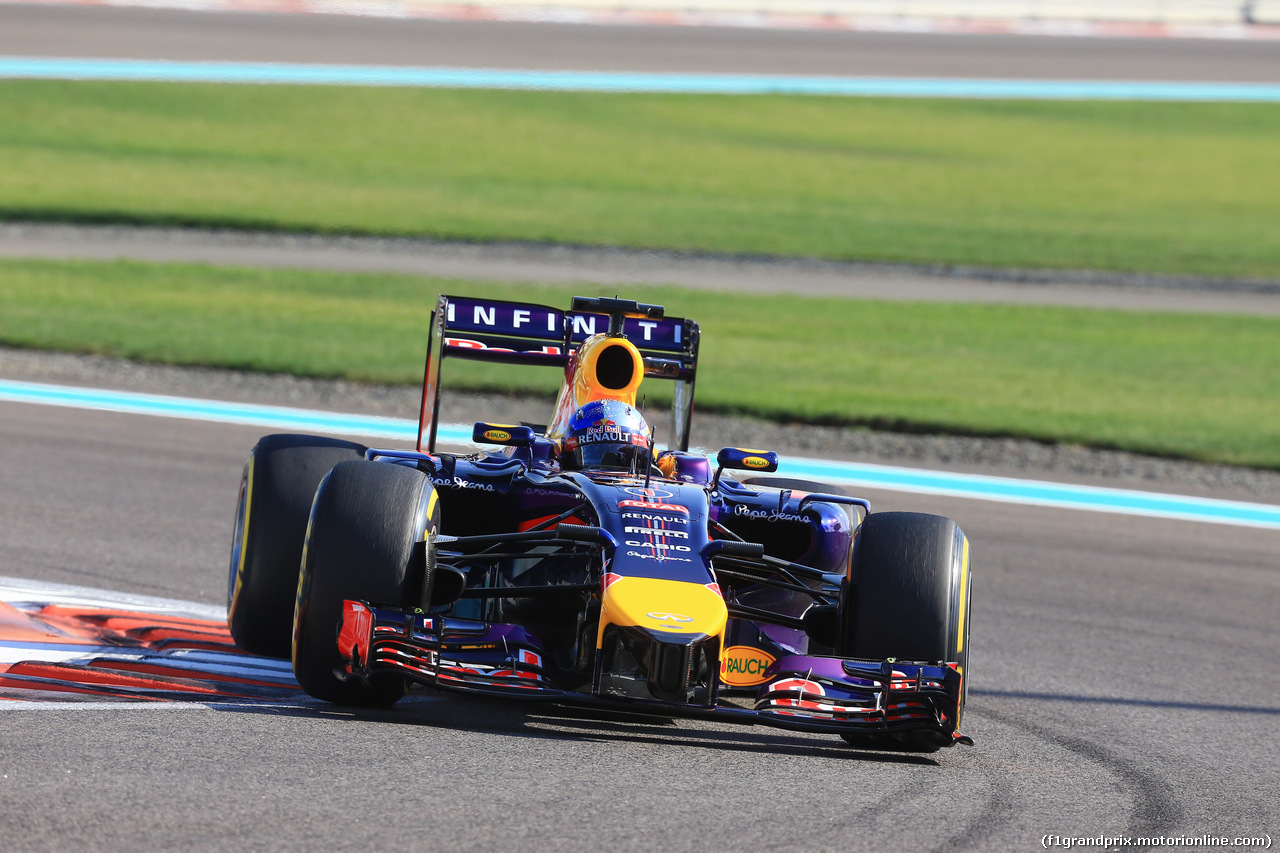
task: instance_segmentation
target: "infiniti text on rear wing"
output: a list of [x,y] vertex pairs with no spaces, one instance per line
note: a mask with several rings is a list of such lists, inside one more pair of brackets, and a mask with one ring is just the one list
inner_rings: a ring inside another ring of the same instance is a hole
[[[609,330],[608,315],[562,310],[537,304],[441,295],[433,313],[429,336],[418,437],[418,451],[433,453],[438,423],[441,367],[446,358],[456,358],[512,364],[565,367],[574,348],[589,336]],[[699,335],[699,324],[689,319],[665,317],[661,319],[626,319],[623,332],[643,356],[646,376],[672,379],[675,383],[672,406],[673,428],[671,447],[683,450],[688,448]]]

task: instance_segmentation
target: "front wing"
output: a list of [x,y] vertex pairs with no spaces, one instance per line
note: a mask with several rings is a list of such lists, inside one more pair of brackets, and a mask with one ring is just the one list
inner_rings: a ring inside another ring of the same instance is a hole
[[956,664],[861,660],[807,655],[784,656],[770,666],[752,704],[738,704],[711,691],[711,703],[702,705],[631,698],[624,699],[556,688],[551,682],[538,639],[519,625],[434,616],[346,600],[337,644],[349,678],[367,680],[376,673],[397,673],[423,685],[482,694],[548,701],[564,705],[609,708],[662,715],[706,718],[789,729],[859,736],[919,732],[936,733],[942,745],[973,742],[957,731],[964,676]]

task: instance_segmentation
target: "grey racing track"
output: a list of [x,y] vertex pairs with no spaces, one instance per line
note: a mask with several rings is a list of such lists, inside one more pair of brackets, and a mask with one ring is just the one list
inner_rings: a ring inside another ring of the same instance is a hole
[[1280,41],[1222,41],[1202,39],[1102,39],[985,35],[930,35],[710,27],[615,27],[546,23],[438,21],[368,18],[332,15],[216,14],[162,9],[0,4],[0,55],[191,60],[268,61],[590,70],[949,77],[1280,82]]
[[[386,712],[159,708],[0,711],[0,832],[11,850],[230,849],[613,850],[1030,850],[1043,835],[1275,835],[1280,768],[1276,601],[1280,600],[1280,532],[873,492],[876,510],[915,509],[956,517],[974,542],[973,677],[965,729],[978,743],[929,757],[854,751],[835,738],[697,722],[568,715],[549,708],[430,694]],[[231,515],[240,469],[257,429],[0,403],[0,575],[223,604]]]
[[[345,710],[111,709],[0,711],[0,837],[10,850],[738,850],[1038,850],[1042,836],[1278,835],[1276,790],[1280,790],[1279,532],[887,493],[869,493],[875,508],[933,511],[957,518],[975,543],[972,680],[966,730],[978,744],[926,757],[849,750],[837,738],[703,723],[568,715],[551,709],[428,694],[385,713],[355,714]],[[640,68],[906,74],[1034,75],[1276,80],[1275,46],[1248,44],[965,39],[726,31],[455,25],[300,16],[262,16],[0,5],[0,54],[397,62],[552,67]],[[221,605],[234,499],[242,462],[259,431],[249,428],[2,403],[0,407],[0,574]]]

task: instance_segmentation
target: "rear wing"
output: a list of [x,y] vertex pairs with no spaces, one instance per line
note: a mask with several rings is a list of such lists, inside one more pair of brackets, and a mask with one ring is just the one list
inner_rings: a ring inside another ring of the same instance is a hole
[[[444,360],[454,358],[522,365],[565,367],[575,347],[591,335],[608,331],[611,317],[606,313],[561,310],[537,304],[441,295],[431,317],[417,443],[418,452],[434,452],[439,414],[440,379]],[[684,318],[663,317],[659,319],[625,319],[623,332],[644,358],[645,376],[675,381],[672,404],[672,449],[688,450],[700,332],[698,323]]]

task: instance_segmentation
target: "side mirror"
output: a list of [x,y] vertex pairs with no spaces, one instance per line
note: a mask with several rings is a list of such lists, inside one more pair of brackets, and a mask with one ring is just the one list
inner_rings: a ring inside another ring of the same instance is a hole
[[712,488],[717,488],[724,469],[756,471],[767,473],[776,471],[779,463],[777,452],[731,447],[727,447],[720,450],[717,456],[717,467],[712,482]]
[[534,430],[526,426],[480,422],[476,422],[473,429],[472,441],[479,444],[486,444],[516,447],[528,447],[532,445],[535,437]]
[[722,469],[726,468],[738,470],[758,471],[764,473],[776,472],[779,464],[777,452],[733,447],[727,447],[720,450],[717,456],[717,464]]

